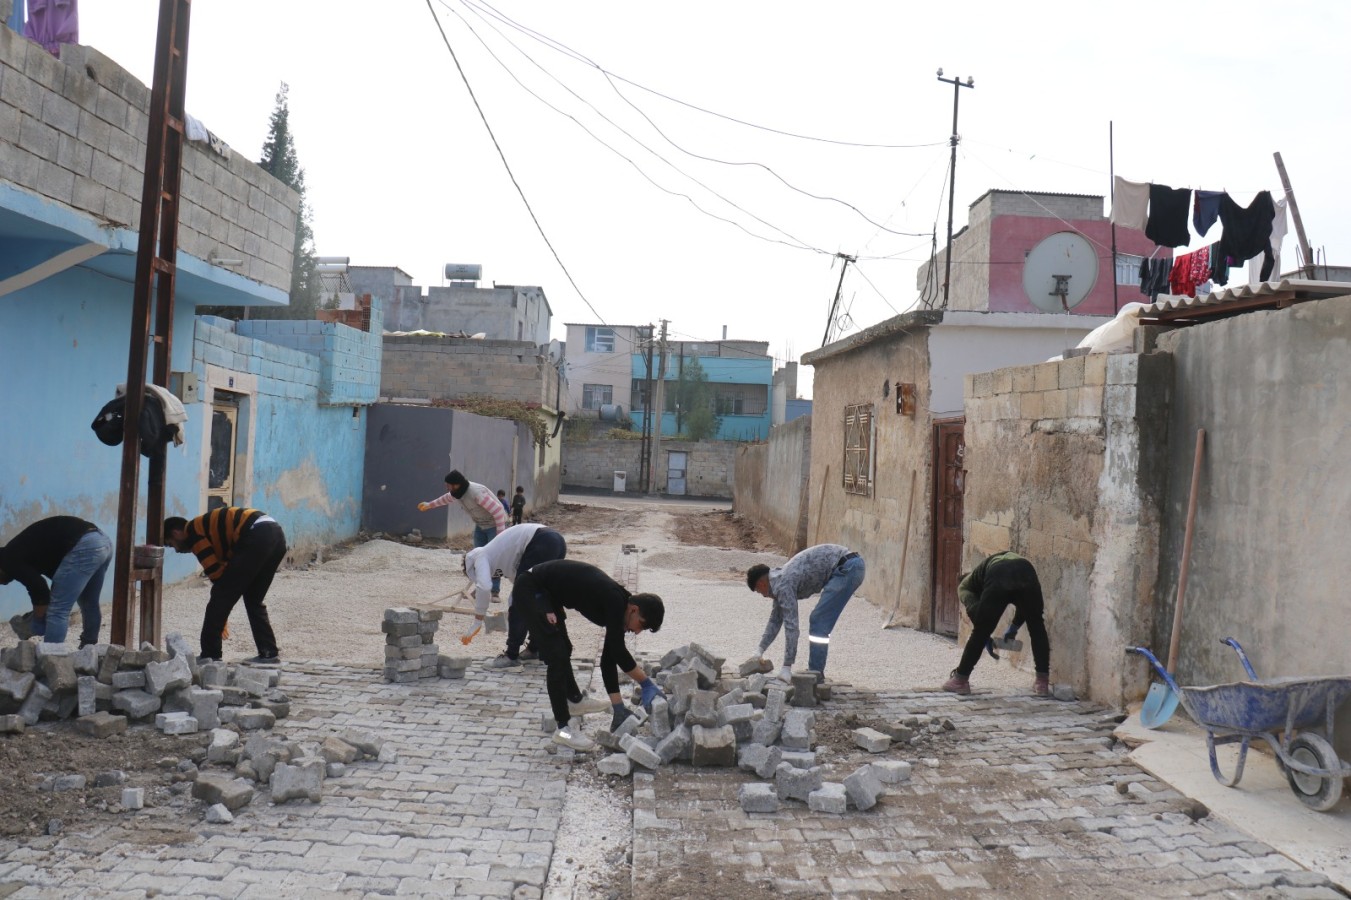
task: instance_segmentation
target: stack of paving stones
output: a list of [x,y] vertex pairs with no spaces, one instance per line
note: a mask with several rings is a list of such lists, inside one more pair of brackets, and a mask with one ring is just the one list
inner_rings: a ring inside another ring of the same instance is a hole
[[422,679],[437,678],[462,679],[470,658],[462,654],[441,654],[434,639],[443,613],[439,610],[424,610],[403,607],[384,610],[381,629],[386,635],[384,678],[389,683],[415,683]]
[[[290,700],[279,688],[280,669],[198,661],[180,633],[169,634],[163,651],[146,642],[138,651],[104,643],[72,650],[64,644],[24,641],[0,652],[0,735],[17,734],[42,721],[72,720],[75,728],[97,739],[128,732],[133,723],[153,727],[167,734],[192,736],[199,748],[179,763],[174,782],[210,806],[208,821],[229,822],[236,810],[253,800],[255,783],[268,786],[273,804],[296,799],[319,801],[324,778],[341,776],[349,765],[364,758],[380,758],[381,740],[356,733],[300,744],[271,731],[278,720],[289,716]],[[38,790],[82,789],[88,780],[81,774],[40,780]],[[145,804],[144,788],[124,787],[121,805],[127,810],[140,810]],[[114,771],[95,776],[95,787],[123,783],[126,774]],[[226,766],[228,775],[203,772],[198,764]]]
[[[627,777],[637,766],[648,771],[682,761],[696,767],[740,767],[766,781],[743,784],[738,799],[746,812],[776,812],[783,801],[801,801],[815,811],[843,814],[850,807],[863,811],[875,805],[887,786],[909,780],[911,764],[897,760],[885,760],[861,766],[837,782],[826,781],[826,769],[816,761],[814,707],[830,697],[831,686],[810,672],[795,674],[791,685],[771,677],[758,657],[745,661],[734,676],[723,675],[725,659],[694,643],[670,651],[658,661],[644,660],[644,668],[667,695],[654,701],[649,715],[640,711],[612,732],[602,730],[594,738],[612,753],[596,762],[599,773]],[[870,728],[859,728],[852,734],[855,745],[874,754],[889,751],[895,738],[905,744],[915,739],[922,725],[917,718],[911,723],[896,722],[887,733]]]

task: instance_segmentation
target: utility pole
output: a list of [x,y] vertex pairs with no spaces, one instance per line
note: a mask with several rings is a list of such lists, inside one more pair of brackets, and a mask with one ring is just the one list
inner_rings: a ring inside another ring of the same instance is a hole
[[835,256],[843,261],[842,268],[836,291],[828,317],[825,333],[823,337],[822,346],[828,344],[835,323],[835,319],[841,297],[843,281],[849,264],[856,261],[856,257],[837,252]]
[[642,430],[640,458],[641,478],[640,488],[643,493],[650,492],[651,456],[653,370],[652,366],[653,342],[653,330],[650,324],[647,329],[643,355],[645,363],[644,400],[645,405]]
[[939,81],[954,84],[954,99],[952,133],[950,139],[951,153],[949,177],[949,212],[947,228],[947,239],[945,255],[945,270],[943,288],[943,307],[947,308],[949,299],[953,229],[953,221],[955,197],[955,179],[956,151],[960,138],[958,132],[958,110],[961,87],[974,88],[974,79],[969,75],[963,84],[959,77],[943,78],[943,70],[939,67],[937,74]]
[[664,414],[667,328],[669,320],[661,319],[661,335],[658,347],[659,359],[653,411],[656,415],[654,426],[652,447],[652,476],[649,480],[648,494],[657,492],[656,468],[662,464],[660,453]]
[[[1294,222],[1302,256],[1301,274],[1306,274],[1309,279],[1315,279],[1316,272],[1311,251],[1288,175],[1280,153],[1274,152],[1274,159],[1283,188],[1286,194],[1288,207]],[[1280,273],[1276,271],[1275,276],[1279,278]]]

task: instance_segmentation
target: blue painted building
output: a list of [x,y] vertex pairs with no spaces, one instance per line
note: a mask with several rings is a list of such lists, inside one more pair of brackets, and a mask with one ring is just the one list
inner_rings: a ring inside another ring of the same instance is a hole
[[[89,424],[127,376],[140,188],[149,90],[112,62],[88,47],[66,45],[59,60],[0,24],[0,120],[17,124],[0,132],[0,461],[0,544],[37,519],[62,514],[81,516],[116,534],[122,449],[99,443]],[[372,308],[370,333],[334,323],[197,319],[200,305],[259,306],[286,304],[298,195],[237,153],[190,142],[184,151],[171,368],[186,409],[185,443],[167,448],[166,513],[193,516],[221,503],[262,507],[284,524],[294,555],[356,535],[359,526],[366,407],[378,398],[381,313]],[[0,586],[0,617],[29,608],[29,599],[21,585]],[[166,560],[166,581],[184,577],[197,570],[193,557],[171,553]],[[146,467],[143,463],[137,534],[144,535]]]
[[[773,374],[773,358],[765,354],[768,346],[760,342],[724,341],[723,342],[671,343],[665,376],[664,412],[661,418],[661,434],[665,437],[683,433],[683,412],[675,406],[675,385],[679,382],[681,371],[692,360],[697,360],[710,388],[719,422],[715,440],[756,441],[767,439],[771,422],[771,385]],[[632,396],[634,430],[641,430],[649,409],[648,359],[644,354],[633,354],[631,358]],[[654,359],[652,377],[654,386],[658,367]]]

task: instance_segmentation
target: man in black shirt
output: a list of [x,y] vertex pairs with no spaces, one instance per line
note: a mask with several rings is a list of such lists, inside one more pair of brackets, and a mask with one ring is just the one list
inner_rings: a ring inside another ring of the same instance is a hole
[[[538,647],[540,659],[547,665],[546,682],[552,711],[558,726],[552,741],[579,751],[593,750],[594,742],[569,726],[571,716],[613,709],[617,720],[622,721],[625,710],[619,690],[618,671],[622,671],[641,686],[643,705],[648,706],[661,692],[632,657],[624,643],[625,633],[658,632],[664,619],[664,606],[660,597],[646,593],[632,594],[594,565],[567,559],[543,562],[519,574],[512,591],[512,605],[521,604]],[[566,609],[571,609],[606,630],[600,661],[602,680],[609,697],[609,705],[597,698],[584,697],[577,685],[571,665],[572,646],[566,627]]]
[[112,556],[112,542],[94,524],[73,516],[55,516],[32,523],[0,549],[0,586],[16,580],[26,587],[33,607],[33,612],[14,616],[10,624],[21,639],[37,636],[50,643],[65,643],[71,612],[78,602],[82,618],[80,646],[97,643],[101,624],[100,599],[104,578]]

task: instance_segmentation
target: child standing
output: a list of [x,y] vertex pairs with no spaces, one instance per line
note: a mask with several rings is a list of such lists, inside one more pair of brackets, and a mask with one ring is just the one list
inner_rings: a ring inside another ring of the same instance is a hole
[[518,525],[522,523],[525,505],[525,496],[523,486],[517,486],[511,504],[510,509],[513,525]]

